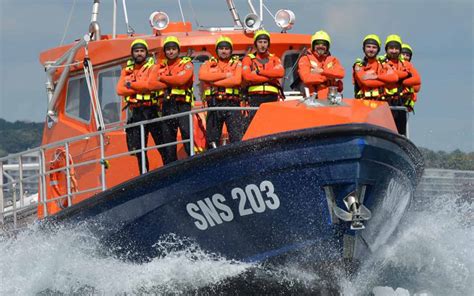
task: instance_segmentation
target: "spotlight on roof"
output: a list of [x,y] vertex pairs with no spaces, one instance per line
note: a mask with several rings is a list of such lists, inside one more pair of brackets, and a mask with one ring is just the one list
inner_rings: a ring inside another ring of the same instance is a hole
[[275,19],[274,19],[277,25],[277,26],[281,27],[283,32],[285,32],[293,27],[295,20],[295,14],[290,10],[285,9],[281,9],[277,11],[275,15]]
[[166,29],[169,23],[169,17],[165,12],[159,11],[154,11],[150,16],[149,20],[151,27],[152,27],[156,30],[162,30]]

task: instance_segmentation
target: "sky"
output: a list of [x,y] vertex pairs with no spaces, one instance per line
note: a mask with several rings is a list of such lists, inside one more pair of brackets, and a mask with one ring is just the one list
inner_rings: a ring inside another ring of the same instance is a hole
[[[386,36],[393,33],[399,34],[405,42],[410,44],[414,50],[413,63],[422,77],[422,88],[415,108],[416,113],[410,117],[410,138],[416,145],[435,150],[451,151],[457,149],[467,152],[474,152],[474,106],[473,77],[474,65],[473,54],[474,44],[473,27],[474,1],[470,0],[333,0],[329,1],[311,0],[263,0],[273,14],[280,8],[292,9],[296,16],[295,27],[289,32],[311,34],[323,28],[332,38],[331,53],[341,61],[346,70],[344,82],[347,96],[351,96],[351,67],[356,57],[363,57],[361,41],[366,34],[376,33],[384,41]],[[40,122],[45,120],[47,101],[45,86],[46,78],[43,68],[38,61],[39,52],[60,45],[63,39],[66,44],[81,37],[87,32],[91,14],[93,0],[0,0],[0,117],[9,121],[22,120]],[[196,19],[200,26],[232,26],[233,22],[224,0],[182,0],[185,18],[196,27]],[[167,12],[172,21],[181,21],[177,0],[152,1],[148,0],[127,0],[128,20],[137,33],[152,34],[147,20],[152,12],[158,10]],[[98,19],[101,25],[102,34],[112,32],[112,0],[102,0]],[[125,33],[126,29],[121,1],[118,0],[118,33]],[[241,18],[250,12],[246,0],[234,0]],[[263,18],[265,29],[272,31],[279,31],[269,14],[265,11]],[[254,6],[258,6],[258,0],[254,0]]]

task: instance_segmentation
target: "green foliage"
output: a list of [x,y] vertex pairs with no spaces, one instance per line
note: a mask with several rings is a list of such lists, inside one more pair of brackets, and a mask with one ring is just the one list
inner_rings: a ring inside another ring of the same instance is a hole
[[0,119],[0,157],[6,156],[7,154],[19,152],[32,148],[39,146],[41,143],[42,133],[44,124],[42,123],[25,122],[23,121],[9,122],[3,119]]
[[439,151],[435,152],[426,148],[420,148],[425,160],[425,167],[428,168],[453,169],[458,170],[474,170],[474,152],[465,153],[457,149],[451,152]]

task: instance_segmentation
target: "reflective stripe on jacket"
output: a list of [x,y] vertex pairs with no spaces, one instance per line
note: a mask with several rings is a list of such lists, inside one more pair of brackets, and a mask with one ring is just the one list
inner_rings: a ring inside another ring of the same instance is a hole
[[166,59],[162,61],[161,65],[160,65],[163,70],[160,76],[160,80],[167,85],[167,89],[165,90],[163,95],[164,99],[174,99],[180,101],[184,101],[192,105],[194,104],[193,81],[193,68],[194,70],[191,57],[182,57],[170,63]]
[[242,76],[248,87],[247,89],[248,93],[278,94],[281,87],[279,79],[283,78],[284,74],[284,69],[279,58],[272,54],[267,54],[263,55],[250,53],[244,58],[242,64]]
[[[353,73],[354,83],[357,83],[359,90],[356,95],[356,98],[365,98],[376,99],[381,98],[385,91],[384,86],[388,83],[393,83],[398,81],[398,77],[394,71],[387,65],[383,64],[375,58],[368,59],[367,57],[362,60],[358,59],[353,67]],[[376,78],[370,77],[372,75],[376,75]]]
[[[154,64],[154,59],[150,56],[145,63],[141,65],[135,65],[134,61],[131,59],[127,61],[127,64],[122,71],[121,76],[117,85],[117,94],[123,97],[126,104],[130,106],[143,103],[152,105],[155,101],[155,93],[148,91],[148,80],[151,68]],[[130,87],[125,86],[127,81],[130,85]]]
[[213,57],[212,57],[201,66],[199,73],[199,78],[203,87],[203,99],[211,95],[221,99],[229,98],[234,99],[240,95],[240,88],[242,81],[242,64],[239,60],[239,56],[233,56],[228,61],[224,60],[219,60]]

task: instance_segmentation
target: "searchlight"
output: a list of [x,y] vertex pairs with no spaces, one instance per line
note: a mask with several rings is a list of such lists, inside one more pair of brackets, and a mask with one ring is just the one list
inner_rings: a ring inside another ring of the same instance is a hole
[[285,32],[293,27],[295,20],[295,15],[293,11],[285,9],[281,9],[276,12],[274,20],[275,20],[277,26],[281,28],[282,28],[282,32]]
[[149,21],[152,28],[159,31],[163,30],[167,28],[169,23],[169,17],[165,12],[159,11],[154,11],[150,16]]

